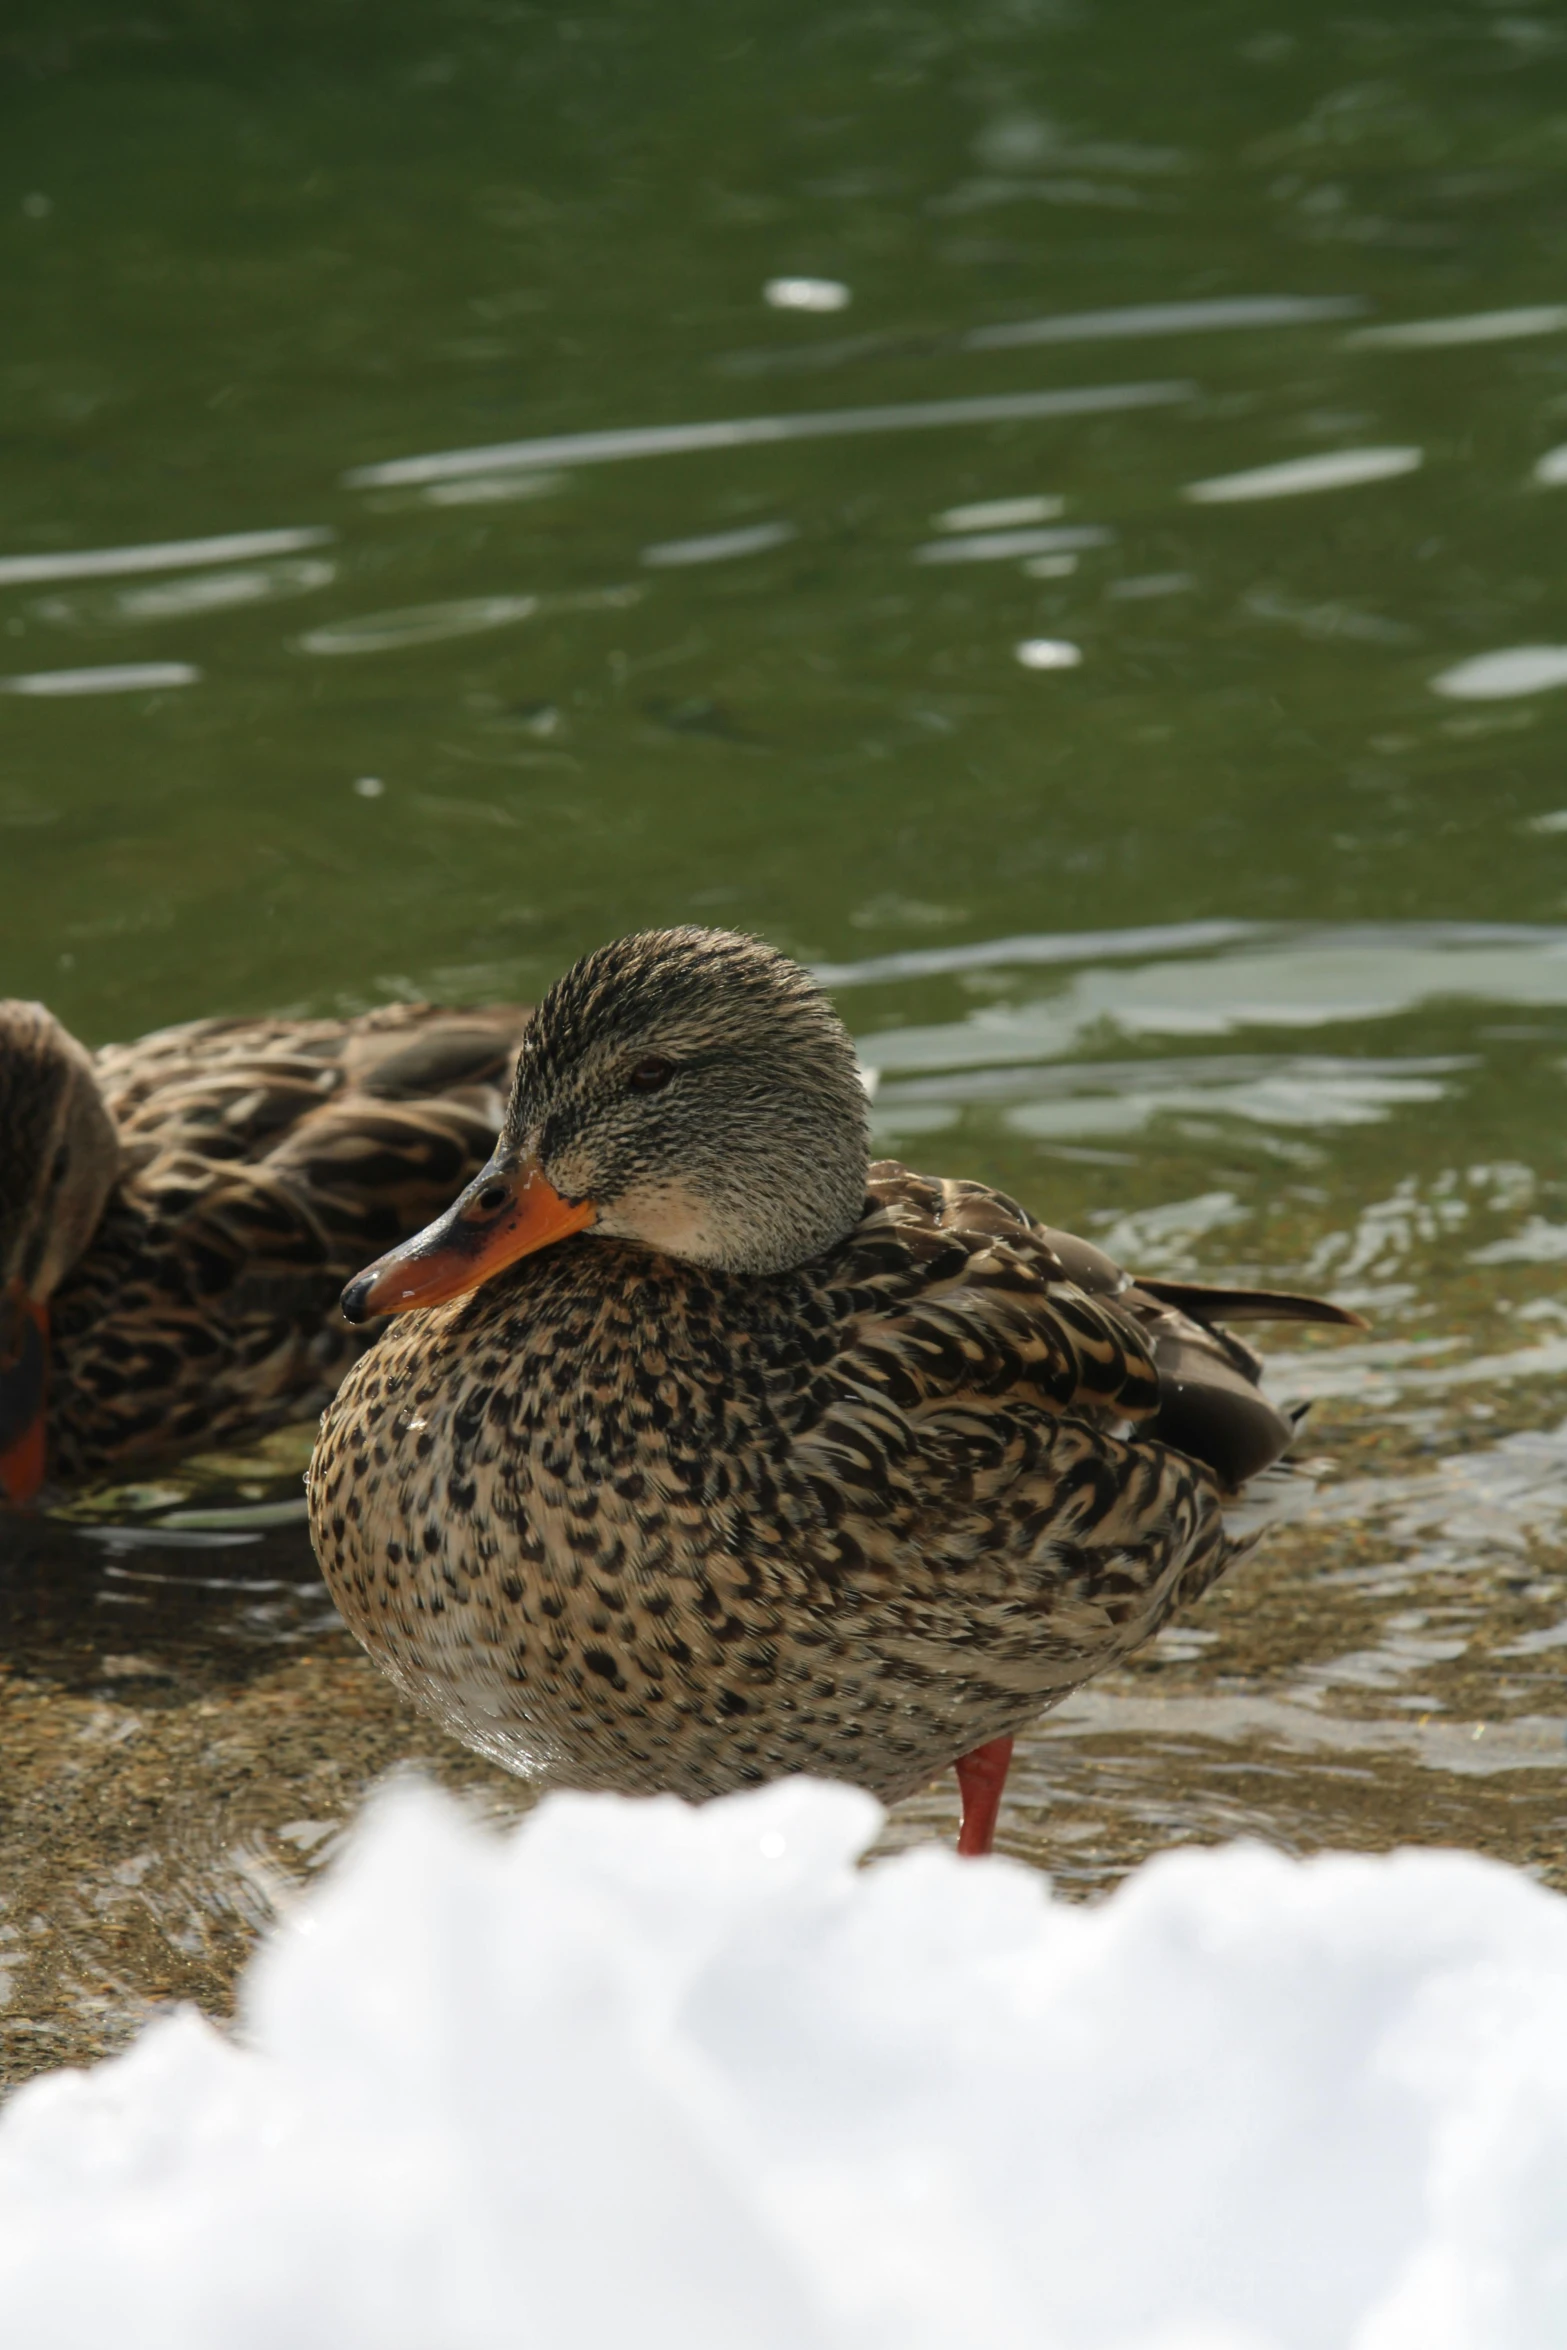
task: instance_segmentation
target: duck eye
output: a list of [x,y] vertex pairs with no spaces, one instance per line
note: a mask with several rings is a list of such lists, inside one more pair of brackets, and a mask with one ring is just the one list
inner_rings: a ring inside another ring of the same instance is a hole
[[669,1083],[675,1072],[674,1063],[661,1056],[648,1056],[637,1063],[630,1071],[629,1082],[632,1089],[642,1093],[652,1093],[661,1090]]

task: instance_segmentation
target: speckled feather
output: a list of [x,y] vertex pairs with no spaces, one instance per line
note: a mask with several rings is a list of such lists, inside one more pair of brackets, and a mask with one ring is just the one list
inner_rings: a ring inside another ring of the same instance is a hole
[[228,1442],[319,1408],[375,1330],[349,1330],[338,1313],[338,1292],[357,1264],[423,1224],[485,1161],[497,1132],[527,1011],[509,1007],[456,1013],[425,1005],[394,1005],[346,1020],[211,1020],[175,1027],[96,1054],[93,1068],[120,1140],[121,1173],[88,1248],[51,1298],[50,1461],[53,1473],[71,1479],[203,1444]]
[[1214,1414],[1266,1412],[1281,1444],[1289,1429],[1261,1400],[1247,1351],[1142,1288],[1088,1245],[1047,1231],[1004,1196],[975,1183],[928,1180],[884,1161],[872,1167],[863,1217],[843,1243],[794,1271],[761,1277],[723,1272],[590,1235],[527,1258],[465,1298],[399,1323],[351,1373],[325,1418],[311,1477],[312,1527],[328,1585],[354,1631],[408,1695],[500,1762],[560,1784],[705,1796],[794,1770],[851,1778],[894,1800],[979,1743],[1016,1729],[1144,1640],[1251,1545],[1225,1533],[1221,1474],[1159,1439],[1177,1359],[1188,1390],[1210,1378]]

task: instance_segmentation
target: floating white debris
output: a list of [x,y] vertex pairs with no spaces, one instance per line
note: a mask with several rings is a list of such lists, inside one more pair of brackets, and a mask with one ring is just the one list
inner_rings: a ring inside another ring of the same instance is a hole
[[1467,660],[1431,679],[1432,690],[1446,697],[1463,700],[1509,699],[1567,686],[1567,645],[1538,645],[1513,647]]
[[1533,479],[1544,486],[1559,486],[1567,483],[1567,443],[1548,452],[1538,460],[1533,470]]
[[1035,671],[1058,671],[1072,669],[1081,665],[1083,657],[1081,649],[1075,644],[1066,640],[1038,638],[1022,641],[1014,647],[1015,657],[1025,668]]
[[33,2350],[254,2350],[493,2350],[498,2342],[657,2350],[1071,2350],[1560,2349],[1564,2316],[1560,2213],[1567,2158],[1567,1903],[1515,1870],[1450,1851],[1292,1861],[1258,1846],[1166,1854],[1094,1907],[1056,1899],[1033,1873],[928,1848],[859,1869],[879,1812],[855,1790],[794,1782],[704,1808],[558,1797],[503,1841],[424,1789],[388,1799],[250,1971],[237,2038],[187,2012],[153,2024],[127,2057],[23,2087],[0,2116],[0,2293],[8,2338]]
[[241,533],[195,540],[155,543],[97,550],[0,558],[0,586],[119,576],[238,562],[294,553],[332,541],[336,534],[328,528],[313,527]]
[[852,299],[850,288],[843,282],[821,278],[796,276],[775,278],[766,282],[763,291],[765,303],[776,309],[831,314],[845,309]]
[[1103,339],[1134,339],[1172,334],[1223,331],[1319,322],[1361,314],[1367,305],[1358,297],[1246,297],[1135,306],[1004,323],[972,330],[962,338],[963,349],[988,350]]
[[945,510],[932,518],[936,528],[949,532],[969,532],[1009,529],[1050,522],[1064,511],[1064,498],[1053,495],[1030,495],[961,505]]
[[55,698],[126,693],[188,686],[200,680],[200,669],[182,662],[160,662],[55,670],[0,678],[0,691],[23,696]]
[[1560,331],[1567,327],[1567,305],[1544,305],[1379,325],[1354,330],[1343,339],[1352,348],[1430,348],[1521,339]]
[[408,486],[494,472],[498,468],[538,468],[608,462],[813,439],[1128,411],[1183,402],[1196,390],[1190,382],[1146,383],[1030,392],[899,405],[612,430],[547,437],[408,458],[354,469],[343,478],[349,486],[370,488]]
[[534,617],[540,605],[536,595],[462,599],[365,615],[325,625],[298,639],[299,649],[314,655],[331,656],[369,653],[415,646],[493,630]]
[[777,521],[696,537],[651,545],[642,551],[641,562],[651,568],[683,567],[733,560],[768,551],[789,542],[798,536],[797,526],[787,521]]
[[1384,447],[1326,452],[1188,484],[1183,493],[1188,500],[1200,503],[1229,503],[1315,493],[1397,477],[1420,468],[1423,451],[1414,447]]
[[1062,551],[1097,547],[1109,544],[1112,534],[1103,527],[1085,525],[1035,529],[989,531],[947,537],[916,546],[912,559],[922,565],[944,565],[988,562]]

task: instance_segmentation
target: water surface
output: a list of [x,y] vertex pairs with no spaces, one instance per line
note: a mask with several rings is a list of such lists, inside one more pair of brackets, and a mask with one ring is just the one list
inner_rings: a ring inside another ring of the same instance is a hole
[[[1254,1832],[1294,1848],[1459,1840],[1567,1880],[1567,1201],[1559,1142],[1567,1048],[1567,276],[1567,19],[1402,5],[1354,23],[1298,7],[1142,5],[597,5],[155,0],[132,21],[75,0],[17,0],[0,35],[0,861],[0,991],[43,996],[93,1042],[205,1012],[352,1009],[400,995],[529,999],[582,948],[632,925],[692,918],[756,928],[825,972],[876,1071],[883,1145],[919,1165],[991,1179],[1145,1269],[1323,1283],[1374,1319],[1367,1339],[1293,1344],[1277,1384],[1315,1399],[1298,1514],[1226,1591],[1026,1742],[1003,1842],[1087,1894],[1168,1842]],[[249,1936],[327,1852],[376,1775],[412,1759],[507,1811],[524,1793],[407,1716],[334,1622],[296,1518],[297,1439],[0,1533],[7,1789],[0,1812],[0,2046],[8,2078],[115,2043],[160,1998],[223,2006]],[[901,1808],[893,1841],[951,1828],[946,1790]]]

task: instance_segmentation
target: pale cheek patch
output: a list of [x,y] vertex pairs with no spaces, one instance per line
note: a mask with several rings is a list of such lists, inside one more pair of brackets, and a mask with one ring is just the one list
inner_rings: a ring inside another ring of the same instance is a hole
[[723,1240],[711,1204],[703,1202],[678,1182],[629,1190],[599,1214],[596,1230],[611,1236],[633,1238],[664,1253],[694,1262],[711,1261],[723,1249]]

